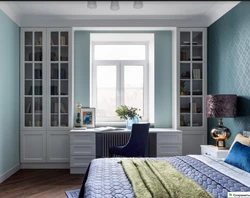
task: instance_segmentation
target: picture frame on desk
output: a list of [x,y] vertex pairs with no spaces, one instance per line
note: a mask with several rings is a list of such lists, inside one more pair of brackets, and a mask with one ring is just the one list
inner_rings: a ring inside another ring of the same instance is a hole
[[95,114],[95,108],[83,107],[81,109],[81,126],[84,127],[91,128],[95,128],[96,115]]

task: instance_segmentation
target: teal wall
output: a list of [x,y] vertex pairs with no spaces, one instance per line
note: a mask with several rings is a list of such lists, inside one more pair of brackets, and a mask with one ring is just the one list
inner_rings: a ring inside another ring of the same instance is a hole
[[20,163],[19,158],[19,103],[19,27],[4,13],[0,9],[0,176],[7,171]]
[[[237,106],[238,110],[238,117],[234,118],[229,118],[223,119],[224,125],[230,129],[232,133],[232,137],[227,142],[228,146],[231,144],[236,134],[245,130],[250,130],[249,125],[250,127],[250,2],[242,2],[234,8],[208,28],[208,94],[238,94],[238,102]],[[217,125],[217,119],[208,119],[208,132],[213,127]],[[210,137],[209,143],[213,143]]]
[[[139,33],[155,33],[155,127],[172,127],[172,31],[158,31],[156,32],[136,32]],[[90,88],[89,82],[90,66],[90,33],[93,32],[85,31],[76,31],[75,34],[74,49],[75,55],[74,59],[75,75],[75,83],[74,81],[75,89],[75,94],[74,105],[78,102],[82,103],[83,106],[89,106],[90,102],[89,100]],[[76,108],[74,114],[76,116]]]

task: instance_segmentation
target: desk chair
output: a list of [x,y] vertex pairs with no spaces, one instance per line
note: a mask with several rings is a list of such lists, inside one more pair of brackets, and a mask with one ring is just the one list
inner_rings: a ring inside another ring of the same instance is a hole
[[114,146],[109,148],[109,157],[113,157],[114,155],[118,155],[126,157],[144,157],[146,148],[148,141],[148,136],[150,123],[146,123],[144,124],[133,124],[129,141],[126,145],[118,146]]

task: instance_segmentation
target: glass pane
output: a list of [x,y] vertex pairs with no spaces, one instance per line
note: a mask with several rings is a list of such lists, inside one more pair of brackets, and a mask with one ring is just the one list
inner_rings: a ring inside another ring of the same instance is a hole
[[192,94],[195,95],[202,95],[202,80],[193,80],[193,82],[192,87],[193,85]]
[[51,64],[51,79],[58,79],[58,64]]
[[35,113],[41,114],[42,112],[42,108],[43,110],[42,105],[42,97],[35,97]]
[[33,91],[32,80],[25,80],[25,95],[32,95],[33,93]]
[[61,99],[61,113],[68,113],[68,98],[64,97],[62,98]]
[[60,123],[61,127],[67,127],[68,125],[68,115],[62,115],[61,113],[61,125]]
[[180,114],[180,126],[185,127],[186,126],[190,126],[190,114]]
[[33,59],[32,50],[32,46],[25,46],[25,61],[32,61]]
[[54,127],[58,127],[58,126],[59,120],[58,122],[59,118],[59,115],[58,114],[54,114],[52,115],[51,116],[51,126]]
[[51,100],[51,111],[52,115],[54,113],[59,113],[59,102],[58,104],[59,101],[57,97],[52,97]]
[[25,97],[25,114],[28,114],[33,112],[32,109],[33,111],[32,104],[32,97]]
[[180,49],[180,60],[183,61],[190,61],[190,47],[188,46],[181,46]]
[[202,113],[202,97],[193,97],[192,106],[192,113]]
[[183,79],[190,79],[190,64],[188,63],[181,63],[180,66],[180,78]]
[[193,46],[193,58],[192,56],[193,61],[202,61],[203,60],[202,56],[203,52],[203,50],[202,46]]
[[30,80],[31,80],[33,75],[31,74],[33,73],[32,70],[33,72],[32,65],[31,63],[26,63],[25,66],[25,79]]
[[60,60],[63,61],[68,61],[68,46],[61,46],[61,56]]
[[35,95],[42,95],[43,94],[42,85],[42,80],[35,80]]
[[33,40],[32,36],[32,32],[25,32],[25,45],[32,45],[33,41],[32,43]]
[[143,66],[125,66],[124,69],[124,97],[125,105],[127,105],[131,107],[135,107],[140,109],[139,114],[142,115],[143,115],[143,108],[144,104],[143,97]]
[[192,35],[193,40],[192,44],[195,45],[202,45],[203,37],[203,33],[201,32],[193,32]]
[[35,79],[42,79],[42,64],[38,63],[36,63],[35,66]]
[[65,46],[66,45],[67,47],[68,43],[68,32],[61,32],[60,43],[61,47],[62,45]]
[[58,115],[59,111],[59,102],[58,98],[53,97],[52,99],[51,97],[51,124],[52,128],[54,125],[54,127],[59,125],[59,113]]
[[35,32],[35,45],[42,45],[42,32]]
[[62,63],[61,66],[61,79],[68,79],[68,64],[66,63]]
[[95,59],[98,60],[145,60],[146,56],[146,46],[144,45],[95,45]]
[[51,83],[51,95],[58,95],[58,80],[52,80]]
[[193,73],[192,71],[193,75],[193,79],[199,79],[197,80],[202,79],[202,72],[203,74],[202,69],[202,63],[193,63]]
[[58,32],[51,32],[51,46],[56,45],[58,45]]
[[42,61],[42,47],[37,47],[36,45],[35,50],[35,61]]
[[181,97],[180,100],[180,113],[190,113],[190,98],[188,97]]
[[42,127],[42,114],[37,114],[39,115],[35,115],[35,126],[38,127]]
[[202,114],[193,114],[193,119],[192,126],[194,127],[198,127],[203,125],[202,122]]
[[25,115],[25,127],[32,127],[33,126],[32,119],[32,115]]
[[190,44],[190,32],[181,32],[180,35],[180,45],[185,45],[189,46]]
[[61,80],[61,87],[60,85],[61,89],[61,95],[68,95],[68,80]]
[[115,109],[116,111],[116,66],[97,66],[97,116],[102,116],[100,117],[109,116],[116,116]]
[[51,61],[58,61],[59,60],[58,57],[59,56],[58,47],[56,46],[51,46]]
[[180,95],[190,95],[190,80],[180,80]]

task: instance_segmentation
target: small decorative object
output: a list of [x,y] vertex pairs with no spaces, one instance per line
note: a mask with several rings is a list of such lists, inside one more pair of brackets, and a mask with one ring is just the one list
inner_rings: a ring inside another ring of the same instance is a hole
[[132,107],[129,107],[125,105],[121,105],[121,106],[117,108],[116,112],[117,114],[120,118],[121,119],[126,120],[126,128],[131,129],[132,129],[132,125],[135,123],[139,123],[139,119],[138,118],[142,119],[142,115],[141,117],[137,112],[138,111],[140,111],[140,109]]
[[76,106],[77,110],[77,114],[76,123],[77,123],[76,127],[81,127],[81,109],[82,105],[79,103],[77,103]]
[[81,110],[81,124],[83,127],[94,128],[95,126],[95,108],[82,107]]
[[180,117],[180,126],[185,126],[185,122],[184,115],[181,114]]
[[231,135],[230,131],[227,127],[223,126],[222,118],[232,118],[236,117],[236,113],[237,95],[221,94],[219,95],[208,95],[206,99],[206,114],[208,118],[219,118],[219,125],[211,130],[211,135],[216,141],[216,146],[219,147],[225,147],[225,140],[229,139]]
[[180,95],[185,95],[185,94],[184,90],[186,81],[181,80],[180,83]]

